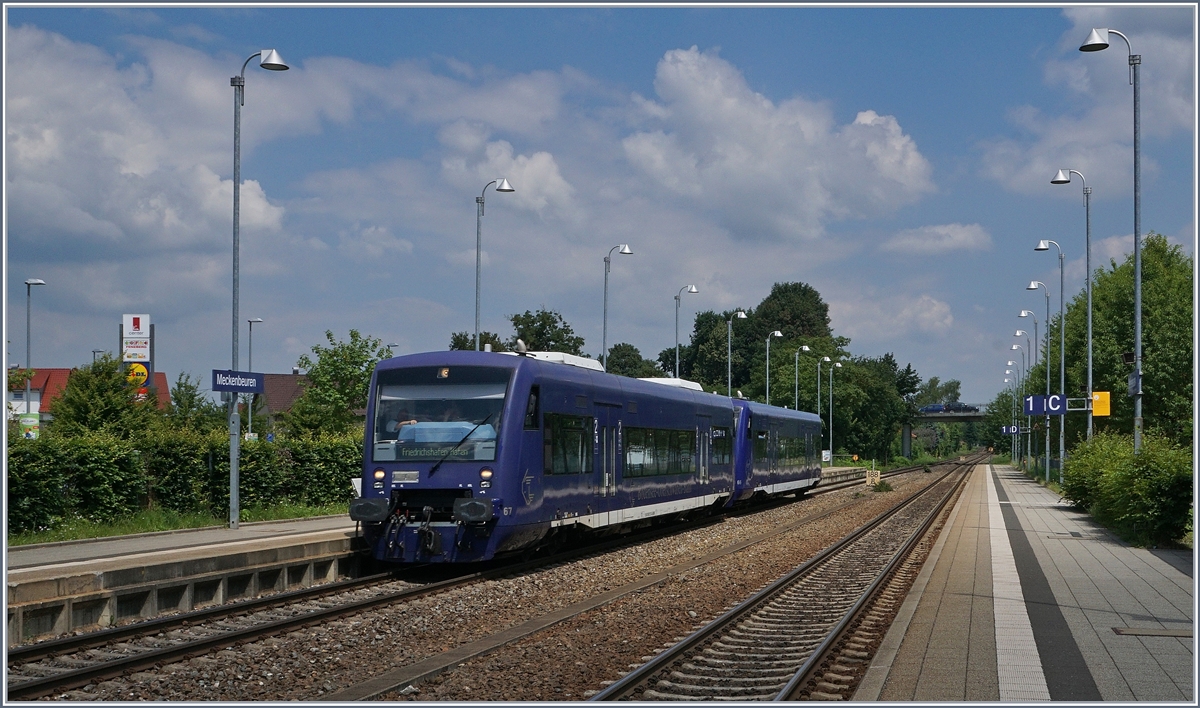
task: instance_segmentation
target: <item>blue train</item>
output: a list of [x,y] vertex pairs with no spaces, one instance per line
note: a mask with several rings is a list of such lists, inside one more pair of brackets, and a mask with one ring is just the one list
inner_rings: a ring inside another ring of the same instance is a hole
[[601,535],[730,507],[758,497],[806,491],[820,482],[820,420],[816,415],[705,393],[695,384],[675,379],[636,379],[608,374],[593,360],[555,352],[503,353],[451,351],[408,355],[379,362],[371,379],[361,496],[350,504],[350,517],[363,523],[363,532],[377,560],[393,563],[450,563],[473,562],[568,541],[579,535]]

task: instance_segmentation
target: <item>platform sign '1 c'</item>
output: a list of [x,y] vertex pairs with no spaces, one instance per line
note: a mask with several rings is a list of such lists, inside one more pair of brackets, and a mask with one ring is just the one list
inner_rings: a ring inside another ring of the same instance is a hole
[[1064,415],[1067,409],[1065,396],[1058,394],[1046,395],[1036,395],[1026,396],[1023,401],[1023,414],[1029,416]]

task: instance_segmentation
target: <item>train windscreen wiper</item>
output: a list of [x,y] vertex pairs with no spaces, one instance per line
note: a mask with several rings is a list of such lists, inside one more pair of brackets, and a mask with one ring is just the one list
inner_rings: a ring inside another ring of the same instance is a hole
[[489,421],[494,413],[490,413],[487,417],[473,428],[473,429],[449,450],[443,456],[429,471],[428,476],[431,477],[448,457],[466,441],[477,430]]

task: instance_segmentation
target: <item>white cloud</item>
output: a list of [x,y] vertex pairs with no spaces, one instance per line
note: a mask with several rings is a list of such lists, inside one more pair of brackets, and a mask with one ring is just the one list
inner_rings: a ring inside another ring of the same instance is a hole
[[665,189],[713,213],[736,238],[796,239],[819,236],[828,220],[879,215],[934,191],[929,165],[894,117],[863,110],[851,125],[837,126],[827,105],[795,97],[777,104],[750,89],[740,71],[714,53],[692,49],[668,51],[659,63],[655,81],[658,103],[634,96],[634,105],[645,122],[662,125],[627,136],[622,144],[628,161]]
[[920,255],[936,255],[958,250],[989,250],[992,244],[992,239],[986,229],[978,224],[967,224],[953,223],[942,225],[934,225],[901,231],[879,247],[881,250],[903,254]]
[[[1010,111],[1009,120],[1021,135],[983,141],[985,175],[1013,191],[1025,194],[1045,194],[1050,179],[1058,169],[1073,168],[1085,174],[1089,184],[1105,191],[1127,190],[1132,177],[1133,105],[1125,41],[1112,34],[1109,49],[1099,52],[1079,53],[1078,47],[1093,28],[1117,28],[1131,38],[1134,53],[1140,53],[1141,127],[1143,137],[1167,137],[1194,130],[1195,51],[1191,8],[1158,8],[1150,13],[1143,8],[1079,8],[1063,10],[1072,25],[1060,39],[1057,55],[1045,63],[1044,80],[1050,86],[1063,88],[1076,111],[1051,116],[1029,105],[1017,106]],[[1143,179],[1151,179],[1160,169],[1158,163],[1143,150],[1142,163]]]
[[363,227],[357,224],[353,228],[341,231],[339,235],[339,250],[350,257],[359,260],[381,259],[409,255],[413,252],[413,245],[411,241],[394,236],[387,227],[374,225]]
[[900,293],[890,293],[884,295],[873,288],[864,288],[853,292],[841,293],[829,299],[830,313],[838,332],[864,344],[902,340],[911,337],[915,332],[940,338],[949,334],[955,322],[950,305],[927,294],[916,295]]

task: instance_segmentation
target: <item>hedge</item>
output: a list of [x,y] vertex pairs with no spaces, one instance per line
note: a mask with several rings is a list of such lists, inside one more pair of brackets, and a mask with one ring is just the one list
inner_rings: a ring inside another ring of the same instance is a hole
[[[218,432],[206,435],[186,430],[157,430],[130,441],[100,433],[71,438],[43,437],[37,440],[11,439],[8,456],[8,521],[10,534],[50,529],[75,516],[105,523],[153,506],[181,512],[207,512],[221,518],[227,511],[229,491],[229,437]],[[268,507],[277,504],[327,505],[354,498],[351,480],[362,473],[362,435],[344,435],[276,442],[242,441],[239,458],[239,492],[241,508]]]
[[1141,545],[1165,544],[1182,538],[1186,532],[1190,517],[1193,490],[1192,457],[1190,449],[1174,445],[1166,437],[1149,433],[1144,436],[1141,454],[1134,455],[1132,436],[1099,431],[1092,439],[1078,445],[1064,467],[1063,496],[1093,515],[1095,519],[1131,542]]

